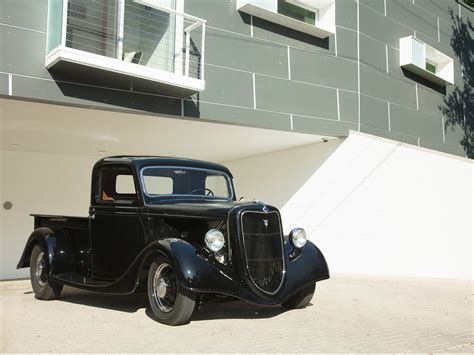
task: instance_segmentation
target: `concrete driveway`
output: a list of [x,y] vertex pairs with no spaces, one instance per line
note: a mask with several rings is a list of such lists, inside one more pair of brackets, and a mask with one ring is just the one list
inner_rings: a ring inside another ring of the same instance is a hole
[[48,302],[35,300],[28,280],[0,282],[1,310],[1,327],[0,350],[10,352],[243,352],[468,352],[474,352],[473,318],[473,283],[469,281],[335,275],[330,280],[319,283],[311,306],[302,310],[287,311],[280,307],[259,307],[240,302],[209,304],[196,311],[190,324],[179,327],[168,327],[155,322],[148,315],[146,294],[128,296],[106,296],[65,288],[61,300]]

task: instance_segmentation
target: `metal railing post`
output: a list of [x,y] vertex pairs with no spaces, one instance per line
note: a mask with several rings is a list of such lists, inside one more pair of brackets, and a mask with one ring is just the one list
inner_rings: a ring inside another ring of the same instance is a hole
[[205,40],[206,24],[204,21],[202,24],[202,31],[201,50],[201,74],[199,79],[204,80],[204,75],[205,69],[204,71],[205,57]]
[[186,39],[185,50],[185,76],[188,77],[189,75],[189,61],[190,43],[190,32],[186,31],[185,34]]

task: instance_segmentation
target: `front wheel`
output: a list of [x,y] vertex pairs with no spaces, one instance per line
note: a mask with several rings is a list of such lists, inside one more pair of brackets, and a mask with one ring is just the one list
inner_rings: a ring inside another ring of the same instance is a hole
[[315,290],[316,284],[312,284],[299,292],[288,300],[283,303],[282,305],[287,308],[296,309],[303,308],[307,306],[310,302],[314,294]]
[[176,274],[171,262],[165,257],[159,257],[151,264],[148,276],[147,291],[151,309],[157,321],[164,324],[171,325],[181,325],[189,322],[195,306],[196,300],[196,294],[183,288],[179,283],[177,279]]
[[38,245],[35,245],[32,250],[30,261],[30,280],[36,298],[42,300],[51,300],[59,298],[63,285],[52,282],[48,278],[48,271],[49,265],[46,251]]

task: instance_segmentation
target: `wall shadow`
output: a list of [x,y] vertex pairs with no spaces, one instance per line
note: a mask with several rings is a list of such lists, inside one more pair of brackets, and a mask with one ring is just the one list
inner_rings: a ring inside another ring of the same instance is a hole
[[443,98],[444,105],[438,107],[445,118],[445,130],[450,129],[453,131],[457,128],[461,128],[463,133],[463,137],[460,142],[468,158],[474,159],[474,125],[473,110],[474,112],[473,97],[474,69],[472,60],[474,49],[474,41],[470,34],[474,31],[474,27],[469,18],[465,19],[454,14],[452,9],[450,9],[452,35],[450,44],[461,65],[462,75],[462,85],[455,85],[448,95]]

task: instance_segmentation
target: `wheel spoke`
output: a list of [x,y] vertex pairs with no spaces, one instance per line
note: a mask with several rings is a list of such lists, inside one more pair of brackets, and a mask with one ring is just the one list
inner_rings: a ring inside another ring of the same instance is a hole
[[155,272],[153,279],[153,299],[156,305],[162,312],[167,313],[171,312],[174,308],[176,301],[177,294],[176,281],[172,268],[169,264],[164,263],[159,266]]

